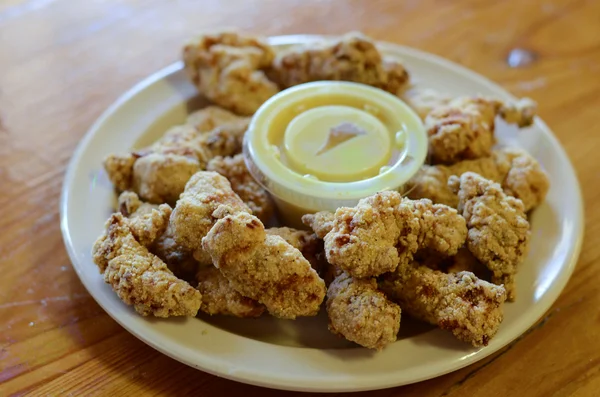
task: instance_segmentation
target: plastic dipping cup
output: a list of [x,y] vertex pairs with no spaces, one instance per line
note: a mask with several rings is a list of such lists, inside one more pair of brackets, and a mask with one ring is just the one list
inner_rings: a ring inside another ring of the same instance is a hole
[[342,206],[354,206],[360,199],[384,190],[399,189],[417,172],[424,162],[427,154],[427,137],[420,118],[400,99],[382,90],[361,84],[346,82],[323,81],[299,85],[283,91],[272,97],[260,107],[253,117],[244,141],[245,160],[252,175],[274,198],[281,219],[287,226],[302,227],[301,215],[325,210],[333,211]]

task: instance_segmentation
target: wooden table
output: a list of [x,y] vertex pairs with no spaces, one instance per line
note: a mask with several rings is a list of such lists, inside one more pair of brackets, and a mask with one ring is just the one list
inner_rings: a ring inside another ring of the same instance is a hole
[[[600,126],[600,1],[515,1],[285,0],[123,1],[35,0],[1,0],[0,5],[0,249],[2,275],[0,279],[0,396],[31,392],[38,395],[193,394],[209,396],[224,393],[267,396],[280,396],[280,392],[253,387],[214,377],[185,366],[149,348],[115,323],[88,295],[70,265],[59,230],[58,202],[63,173],[77,142],[100,113],[123,92],[144,77],[178,59],[182,41],[199,30],[230,26],[267,35],[310,32],[332,34],[358,29],[377,39],[397,42],[439,54],[494,79],[514,94],[531,96],[539,102],[539,114],[555,131],[576,167],[584,193],[586,208],[586,238],[577,270],[557,302],[541,321],[515,342],[481,362],[442,377],[417,384],[373,393],[377,396],[495,396],[600,395],[600,243]],[[510,68],[506,57],[514,47],[533,51],[538,56],[526,67]]]

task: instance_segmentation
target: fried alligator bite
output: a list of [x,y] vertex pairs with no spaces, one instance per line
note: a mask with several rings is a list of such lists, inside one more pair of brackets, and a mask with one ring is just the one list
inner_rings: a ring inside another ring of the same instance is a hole
[[396,270],[381,277],[379,281],[379,288],[387,294],[389,298],[397,302],[404,312],[416,318],[438,326],[453,333],[458,339],[470,343],[474,346],[485,346],[496,333],[503,319],[502,305],[506,299],[506,292],[503,286],[499,286],[480,280],[469,272],[461,272],[450,274],[428,268],[416,263],[401,263]]
[[214,171],[226,177],[229,181],[233,190],[244,202],[251,209],[252,214],[256,216],[264,223],[269,221],[274,212],[274,204],[268,192],[257,183],[250,173],[245,163],[243,154],[239,154],[232,157],[217,157],[211,160],[207,166],[207,171]]
[[430,199],[435,203],[445,204],[455,208],[458,206],[458,197],[448,186],[448,178],[453,175],[459,176],[466,172],[473,172],[502,185],[502,189],[508,194],[522,200],[526,211],[533,209],[543,202],[549,189],[549,178],[535,159],[524,150],[517,148],[506,148],[493,150],[491,156],[472,160],[465,160],[448,166],[442,165],[424,165],[421,169],[407,184],[405,188],[408,196],[413,199],[426,198]]
[[145,316],[152,315],[158,317],[181,316],[195,316],[200,306],[201,298],[200,293],[186,282],[177,278],[158,257],[150,253],[147,248],[140,244],[134,236],[128,220],[119,213],[115,213],[106,221],[105,232],[95,243],[92,251],[93,259],[103,275],[105,282],[109,284],[125,304],[132,305],[137,312]]
[[428,248],[447,255],[454,255],[465,242],[467,231],[465,221],[455,210],[444,205],[434,204],[429,200],[412,200],[404,198],[396,191],[385,191],[361,200],[355,208],[341,207],[336,211],[333,229],[324,237],[327,260],[332,264],[341,268],[355,278],[368,278],[395,270],[399,263],[410,263],[417,250]]
[[338,39],[293,47],[286,51],[283,51],[276,56],[270,74],[273,80],[277,82],[281,88],[285,88],[304,83],[323,80],[350,81],[377,87],[394,94],[398,93],[409,80],[408,72],[400,62],[389,58],[383,57],[371,39],[358,32],[351,32]]
[[186,43],[183,49],[183,56],[186,72],[201,94],[218,105],[242,115],[251,115],[269,98],[279,91],[277,85],[268,79],[263,71],[271,66],[274,56],[273,50],[262,38],[239,34],[234,32],[220,32],[199,35]]
[[233,212],[241,211],[250,212],[250,210],[233,190],[228,180],[218,173],[209,171],[200,171],[189,180],[174,209],[170,220],[174,238],[176,242],[193,253],[194,258],[201,263],[211,263],[211,259],[204,251],[202,247],[202,241],[217,220],[212,214],[219,206],[224,205]]
[[377,282],[373,279],[354,279],[346,273],[342,273],[335,278],[327,290],[327,311],[329,319],[329,328],[333,333],[343,335],[346,339],[368,348],[379,350],[392,343],[396,340],[400,325],[400,318],[401,310],[399,306],[387,299],[385,295],[377,289]]
[[[301,253],[279,236],[266,233],[264,226],[256,217],[245,212],[239,212],[228,215],[217,221],[202,242],[203,247],[211,256],[214,264],[229,281],[232,286],[243,295],[251,298],[265,305],[270,314],[277,317],[293,319],[299,316],[309,316],[316,315],[325,295],[325,284]],[[225,214],[232,211],[221,211]]]
[[515,275],[519,266],[523,261],[528,251],[530,236],[529,223],[526,217],[523,204],[520,200],[505,194],[499,184],[490,181],[475,173],[467,172],[458,177],[452,176],[448,183],[452,190],[458,194],[459,199],[458,210],[466,220],[468,229],[467,247],[480,262],[487,266],[492,273],[492,282],[504,285],[507,291],[509,300],[513,301],[515,297]]

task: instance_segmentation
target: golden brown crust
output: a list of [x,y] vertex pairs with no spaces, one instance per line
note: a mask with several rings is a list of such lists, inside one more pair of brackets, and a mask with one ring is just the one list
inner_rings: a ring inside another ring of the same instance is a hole
[[299,316],[311,316],[316,315],[325,295],[325,284],[298,250],[290,245],[281,237],[267,234],[259,219],[245,212],[238,212],[224,217],[217,222],[203,240],[203,247],[211,256],[214,264],[229,281],[233,287],[243,295],[252,298],[265,305],[268,311],[276,317],[293,319]]
[[478,279],[471,272],[460,272],[452,274],[448,274],[414,263],[400,264],[395,272],[387,274],[380,279],[379,286],[392,300],[398,302],[404,312],[414,317],[450,331],[460,340],[470,343],[474,346],[485,346],[496,333],[503,319],[502,305],[506,298],[506,292],[504,288]]
[[287,227],[275,227],[273,228],[266,229],[266,233],[270,235],[276,235],[281,237],[292,246],[300,251],[304,257],[304,258],[308,260],[315,271],[319,273],[325,260],[323,242],[314,234],[303,230],[299,230]]
[[265,307],[254,300],[242,295],[234,289],[226,278],[222,275],[218,269],[213,266],[207,266],[199,269],[196,275],[198,284],[197,289],[202,293],[202,302],[200,308],[201,311],[211,315],[221,314],[244,318],[250,318],[259,317],[264,312]]
[[235,124],[239,122],[248,122],[248,118],[241,117],[221,107],[211,105],[193,112],[188,115],[185,124],[191,126],[200,133],[207,133],[212,131],[218,127],[225,125]]
[[[129,191],[122,192],[118,199],[118,208],[120,213],[124,216],[128,218],[132,231],[137,240],[139,241],[154,254],[160,258],[177,277],[187,281],[195,280],[197,270],[199,263],[194,259],[191,251],[184,248],[175,242],[173,234],[172,228],[168,226],[171,210],[169,206],[168,214],[165,210],[159,211],[166,205],[160,205],[152,204],[141,201],[136,193]],[[152,236],[143,242],[136,236],[143,234]],[[162,215],[162,219],[157,219],[156,215],[152,216],[154,212]],[[136,224],[141,231],[136,233]],[[156,222],[151,222],[153,218]]]
[[399,193],[394,191],[386,191],[361,200],[354,208],[341,207],[336,212],[333,230],[325,236],[325,249],[328,261],[346,271],[355,278],[366,278],[375,276],[394,270],[399,263],[410,262],[418,249],[430,248],[446,255],[454,255],[464,243],[467,232],[465,222],[455,209],[442,205],[434,204],[428,199],[418,200],[403,199]]
[[271,65],[274,55],[273,50],[262,38],[242,35],[232,32],[220,32],[213,34],[203,34],[189,41],[183,48],[183,58],[186,68],[186,72],[201,94],[218,105],[243,115],[251,115],[269,98],[279,91],[278,86],[267,78],[263,70]]
[[268,192],[257,183],[249,172],[244,160],[243,154],[239,154],[233,157],[216,157],[209,162],[207,166],[207,170],[217,172],[227,178],[231,184],[232,188],[252,211],[252,214],[256,216],[264,223],[268,222],[274,213],[274,205]]
[[448,186],[447,182],[449,177],[453,175],[459,176],[466,172],[474,172],[490,180],[501,183],[504,192],[522,200],[526,211],[533,209],[542,203],[549,189],[549,178],[536,160],[523,149],[506,147],[494,150],[491,156],[472,160],[464,160],[449,166],[439,165],[424,165],[419,172],[406,185],[407,196],[413,199],[426,198],[430,199],[435,203],[445,204],[455,208],[458,206],[458,197]]
[[348,81],[366,84],[380,88],[395,94],[408,82],[409,76],[403,65],[392,59],[384,59],[371,39],[357,32],[351,32],[335,40],[323,42],[318,42],[292,48],[278,54],[275,58],[271,72],[272,78],[283,88],[313,81],[327,80]]
[[346,273],[342,273],[334,279],[327,291],[327,311],[329,319],[329,328],[333,333],[341,335],[347,339],[360,345],[372,349],[381,350],[386,346],[396,341],[400,325],[400,307],[386,298],[382,292],[378,291],[375,279],[354,279]]
[[104,159],[103,164],[105,170],[110,180],[118,192],[130,189],[133,181],[133,167],[137,158],[128,152],[127,154],[110,154]]
[[318,238],[324,239],[327,234],[333,229],[335,217],[334,213],[327,211],[323,211],[313,214],[307,214],[302,216],[302,220],[303,224],[309,227],[314,231]]
[[118,196],[118,208],[120,213],[127,218],[130,229],[135,239],[143,246],[147,248],[151,246],[167,229],[172,208],[165,204],[157,205],[146,203],[141,201],[136,193],[129,191],[125,191]]
[[535,113],[535,105],[532,100],[525,99],[515,103],[503,102],[498,100],[480,97],[457,97],[445,105],[433,108],[425,118],[425,125],[429,138],[429,153],[434,164],[452,164],[462,160],[473,159],[490,156],[492,147],[496,141],[494,134],[496,114],[504,117],[506,121],[515,123],[522,127],[530,125]]
[[210,257],[202,250],[202,240],[217,220],[213,215],[219,206],[223,205],[234,211],[251,211],[232,189],[228,180],[218,173],[209,171],[199,171],[189,180],[174,209],[171,218],[171,225],[175,241],[184,248],[193,252],[194,258],[201,263],[210,263]]
[[111,154],[104,160],[104,166],[111,180],[118,191],[133,190],[144,200],[156,204],[166,203],[173,204],[177,201],[191,175],[205,168],[208,161],[217,156],[230,156],[241,153],[243,138],[250,119],[237,116],[224,109],[214,106],[209,106],[190,115],[186,124],[170,128],[160,139],[148,147],[123,155]]
[[135,162],[134,171],[133,190],[137,192],[143,200],[153,203],[175,203],[178,199],[186,184],[190,177],[201,169],[200,163],[196,159],[174,154],[165,154],[154,153],[141,157]]
[[518,199],[506,195],[498,184],[488,180],[474,173],[468,172],[458,177],[452,176],[448,183],[452,190],[458,194],[459,200],[458,209],[466,220],[468,229],[467,246],[474,256],[492,271],[492,282],[504,285],[507,291],[509,300],[513,301],[515,297],[515,283],[514,278],[519,266],[523,261],[528,251],[530,236],[529,223],[525,215],[523,203]]
[[187,315],[195,316],[199,308],[201,299],[200,293],[184,281],[176,278],[162,261],[150,252],[135,239],[128,221],[119,212],[111,216],[107,222],[105,233],[95,242],[92,253],[93,258],[104,277],[105,282],[111,285],[113,289],[125,304],[134,306],[135,310],[144,316],[151,315],[158,317],[180,316]]
[[419,116],[423,120],[425,120],[426,116],[435,108],[441,107],[447,105],[452,99],[452,97],[446,94],[437,91],[433,89],[415,86],[412,86],[403,91],[400,96]]

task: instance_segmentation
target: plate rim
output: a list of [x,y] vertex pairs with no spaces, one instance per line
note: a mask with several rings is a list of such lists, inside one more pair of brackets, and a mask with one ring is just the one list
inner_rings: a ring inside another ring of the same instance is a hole
[[[71,264],[80,280],[88,292],[107,314],[127,331],[146,344],[166,355],[180,362],[213,375],[248,384],[283,390],[323,392],[338,392],[376,390],[409,384],[433,378],[458,370],[481,360],[507,346],[534,326],[556,301],[570,279],[580,256],[584,237],[584,206],[581,188],[575,169],[564,149],[552,131],[538,116],[534,122],[547,136],[558,150],[562,164],[568,167],[567,172],[573,177],[577,190],[574,195],[580,200],[577,207],[577,223],[575,240],[560,276],[554,283],[556,287],[546,293],[548,297],[535,305],[535,319],[529,318],[525,321],[521,315],[513,327],[521,329],[521,323],[531,323],[523,331],[510,336],[507,340],[495,349],[484,348],[462,360],[456,365],[422,376],[418,376],[409,381],[397,382],[390,380],[386,382],[363,381],[360,386],[354,385],[348,387],[319,383],[312,385],[299,385],[293,380],[285,381],[284,377],[268,374],[268,379],[254,378],[248,373],[214,371],[209,367],[200,365],[170,352],[164,346],[111,312],[93,291],[92,285],[87,283],[81,272],[68,224],[68,194],[74,178],[75,167],[80,161],[89,142],[97,133],[101,125],[108,119],[125,103],[145,89],[160,80],[180,71],[184,68],[182,62],[178,61],[150,75],[137,83],[118,97],[94,122],[77,145],[68,163],[63,181],[59,205],[61,233]],[[438,64],[442,67],[451,69],[496,91],[502,92],[507,96],[516,99],[511,93],[489,79],[461,65],[431,53],[389,42],[377,40],[377,46],[406,53]],[[269,36],[269,43],[276,45],[295,44],[335,37],[330,35],[298,35]]]

